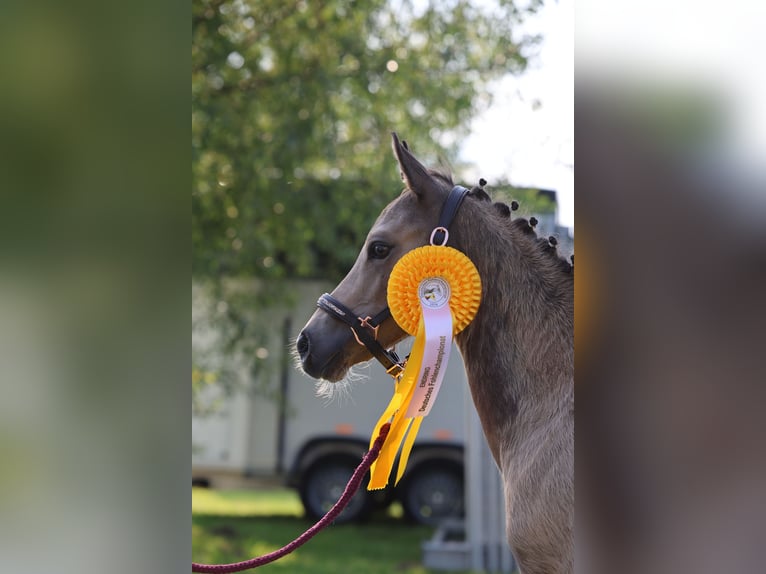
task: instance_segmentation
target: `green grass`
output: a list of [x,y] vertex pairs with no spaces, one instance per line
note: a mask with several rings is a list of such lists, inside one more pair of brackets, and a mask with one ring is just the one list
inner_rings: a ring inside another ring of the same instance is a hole
[[303,516],[303,508],[299,498],[294,491],[286,489],[250,490],[230,490],[222,491],[200,488],[193,488],[192,495],[192,511],[193,515],[236,516],[270,516],[299,517]]
[[[302,517],[303,511],[297,495],[292,491],[284,489],[241,491],[222,491],[194,488],[192,495],[192,545],[194,561],[205,563],[226,563],[239,561],[276,550],[291,541],[313,524]],[[389,513],[375,517],[366,524],[332,525],[290,555],[259,569],[260,573],[321,574],[388,574],[392,573],[415,574],[430,574],[437,572],[422,567],[421,543],[432,536],[433,528],[411,525]]]

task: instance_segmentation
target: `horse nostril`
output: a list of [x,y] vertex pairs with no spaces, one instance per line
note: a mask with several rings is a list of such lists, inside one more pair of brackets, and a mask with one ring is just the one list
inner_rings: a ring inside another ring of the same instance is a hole
[[299,335],[296,344],[296,349],[301,360],[301,361],[305,363],[310,353],[310,341],[308,336],[302,331]]

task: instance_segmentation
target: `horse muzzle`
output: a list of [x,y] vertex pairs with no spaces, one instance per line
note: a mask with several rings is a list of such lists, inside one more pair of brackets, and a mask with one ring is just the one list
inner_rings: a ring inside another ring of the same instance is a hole
[[344,356],[344,350],[349,346],[353,338],[348,330],[336,329],[329,330],[314,328],[308,324],[299,334],[295,344],[295,350],[300,362],[302,370],[308,375],[313,378],[336,382],[344,377],[348,369]]
[[297,339],[295,345],[296,351],[301,363],[301,367],[305,373],[314,378],[321,378],[321,371],[320,366],[312,355],[312,344],[310,335],[305,330],[302,330]]

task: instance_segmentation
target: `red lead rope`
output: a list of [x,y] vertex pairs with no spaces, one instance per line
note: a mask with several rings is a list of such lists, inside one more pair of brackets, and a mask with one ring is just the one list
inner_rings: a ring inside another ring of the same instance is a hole
[[372,464],[377,458],[390,429],[390,423],[386,423],[381,427],[380,431],[371,448],[365,455],[350,479],[342,495],[332,508],[315,524],[296,539],[280,549],[265,555],[240,562],[220,565],[211,565],[192,563],[192,572],[207,573],[221,573],[238,572],[258,567],[272,562],[290,553],[304,544],[332,522],[345,508],[358,489],[365,475]]

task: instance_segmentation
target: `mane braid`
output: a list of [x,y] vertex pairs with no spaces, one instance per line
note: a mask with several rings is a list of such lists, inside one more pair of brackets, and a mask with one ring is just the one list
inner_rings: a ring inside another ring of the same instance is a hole
[[505,218],[510,218],[511,212],[510,208],[507,204],[500,202],[496,202],[492,205],[500,215]]
[[513,220],[511,224],[512,226],[520,231],[524,234],[529,236],[536,237],[536,234],[533,227],[526,218],[521,217]]
[[469,197],[473,197],[480,201],[491,202],[491,199],[488,193],[482,188],[478,186],[474,186],[468,193]]
[[[553,235],[546,238],[538,237],[535,228],[539,220],[533,216],[528,219],[522,217],[511,220],[508,225],[511,229],[512,235],[514,230],[520,231],[520,236],[532,241],[536,251],[540,252],[554,262],[558,270],[570,276],[574,268],[573,254],[568,260],[557,252],[558,239]],[[503,218],[510,219],[511,208],[506,204],[499,202],[491,203],[494,213]],[[481,187],[474,187],[469,194],[469,197],[473,197],[479,201],[492,202],[490,197]]]
[[[492,202],[491,196],[480,186],[475,186],[469,191],[468,196],[480,203],[489,203],[492,211],[496,216],[508,220],[507,226],[511,229],[511,235],[514,236],[514,231],[518,231],[520,236],[531,242],[536,251],[544,255],[554,262],[558,271],[571,276],[574,268],[574,255],[570,256],[569,260],[559,254],[557,248],[557,240],[553,235],[546,238],[538,237],[535,228],[538,222],[537,217],[511,219],[511,212],[517,210],[519,206],[518,202],[514,200],[510,206],[501,202]],[[429,174],[439,179],[450,186],[454,185],[451,174],[447,171],[436,169],[429,169]],[[487,182],[482,179],[479,184]]]

